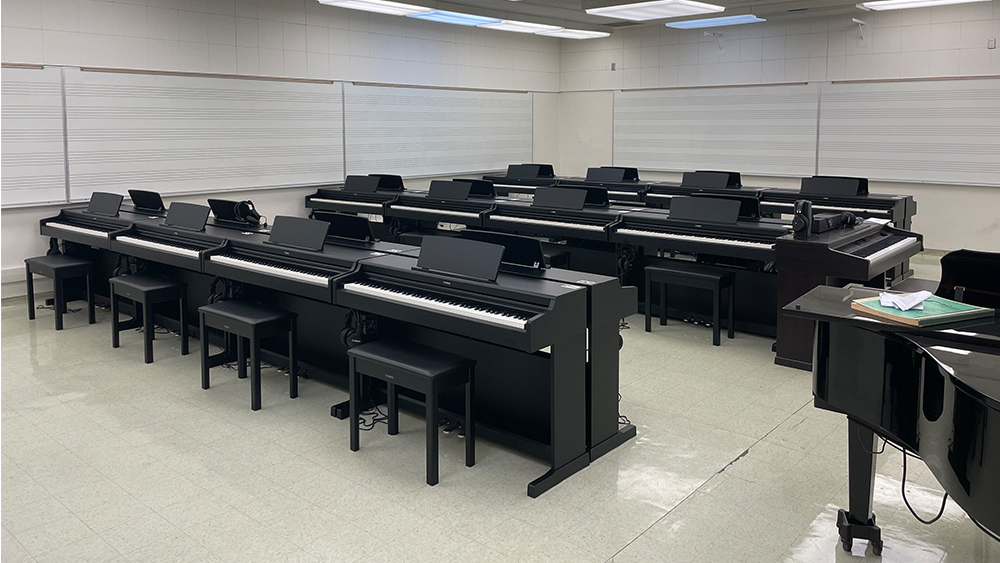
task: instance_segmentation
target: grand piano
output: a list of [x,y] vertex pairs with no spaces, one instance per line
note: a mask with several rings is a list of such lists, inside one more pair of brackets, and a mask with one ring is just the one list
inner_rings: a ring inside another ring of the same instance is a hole
[[[855,316],[849,307],[854,299],[877,296],[880,291],[853,285],[842,288],[819,286],[784,307],[786,314],[816,324],[813,370],[814,406],[848,416],[849,508],[839,511],[837,524],[843,548],[850,551],[855,539],[868,539],[876,556],[882,552],[883,540],[873,509],[875,461],[879,437],[923,460],[949,496],[982,527],[996,533],[1000,532],[1000,369],[1000,319],[993,317],[919,329]],[[962,285],[978,280],[980,287],[995,286],[995,278],[975,276]],[[975,305],[996,305],[1000,303],[981,301]],[[1000,264],[994,254],[994,270]]]
[[[851,282],[859,282],[874,287],[883,287],[884,273],[923,250],[922,235],[888,226],[877,220],[868,220],[855,226],[836,229],[813,235],[805,240],[793,235],[787,235],[777,240],[775,265],[780,273],[778,284],[778,308],[820,285],[841,286]],[[786,308],[778,313],[778,334],[775,364],[809,370],[812,362],[812,325],[810,321],[788,314]]]

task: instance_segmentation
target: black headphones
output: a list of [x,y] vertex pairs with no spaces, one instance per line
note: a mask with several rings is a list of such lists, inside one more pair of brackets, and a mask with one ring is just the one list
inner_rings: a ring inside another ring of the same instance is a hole
[[791,229],[795,232],[794,237],[800,239],[808,239],[812,232],[812,202],[808,200],[796,200],[794,206],[794,215]]
[[840,214],[841,222],[842,226],[852,227],[860,223],[859,219],[856,215],[849,211],[845,211]]
[[261,222],[261,215],[256,210],[252,201],[248,200],[243,200],[236,203],[234,209],[234,213],[237,218],[253,226],[259,226]]

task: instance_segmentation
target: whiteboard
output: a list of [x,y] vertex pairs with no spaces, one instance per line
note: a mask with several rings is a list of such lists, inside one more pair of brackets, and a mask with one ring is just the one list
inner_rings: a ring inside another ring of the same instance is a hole
[[971,79],[842,84],[833,84],[823,87],[820,116],[819,169],[821,174],[859,176],[880,180],[1000,185],[1000,79]]
[[100,72],[65,69],[65,82],[71,200],[87,199],[94,190],[123,193],[131,187],[169,194],[324,183],[343,180],[343,142],[341,90],[335,84],[191,76]]
[[2,68],[2,108],[1,139],[0,200],[3,206],[57,202],[66,200],[66,182],[63,139],[63,116],[60,68],[49,67],[41,69],[27,68]]
[[504,169],[512,162],[530,162],[532,155],[532,96],[526,93],[446,90],[347,84],[345,88],[346,164],[348,174],[388,173],[409,176],[443,175]]
[[700,88],[634,91],[615,91],[614,96],[613,159],[615,166],[628,166],[646,170],[732,170],[750,174],[807,176],[814,174],[817,124],[818,85],[782,85],[781,86]]

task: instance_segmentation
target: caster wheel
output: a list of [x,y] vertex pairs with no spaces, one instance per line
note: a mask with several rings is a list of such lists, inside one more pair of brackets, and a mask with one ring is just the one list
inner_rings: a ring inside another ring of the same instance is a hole
[[877,543],[873,543],[872,546],[873,554],[877,556],[879,556],[882,554],[882,550],[883,546],[881,542]]
[[841,543],[843,550],[847,552],[851,552],[852,550],[853,544],[853,540],[847,539],[843,539],[842,537]]

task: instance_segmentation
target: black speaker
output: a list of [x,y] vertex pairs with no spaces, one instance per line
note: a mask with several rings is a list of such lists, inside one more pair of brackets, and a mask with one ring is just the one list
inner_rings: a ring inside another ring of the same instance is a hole
[[236,217],[255,227],[260,225],[261,216],[255,209],[253,202],[249,200],[244,200],[237,203],[234,210]]
[[808,200],[796,200],[794,207],[794,215],[792,224],[792,228],[795,234],[795,238],[802,239],[806,239],[810,237],[812,233],[812,203]]

